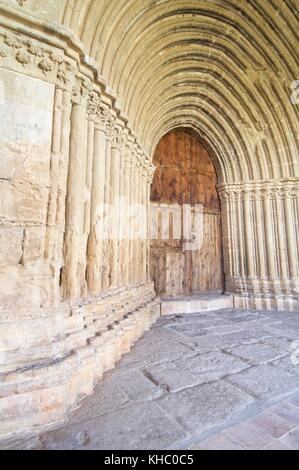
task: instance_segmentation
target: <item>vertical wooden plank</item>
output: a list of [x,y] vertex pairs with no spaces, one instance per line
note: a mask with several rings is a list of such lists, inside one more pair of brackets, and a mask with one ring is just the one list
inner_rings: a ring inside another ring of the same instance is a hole
[[[220,220],[220,205],[216,187],[217,178],[213,164],[205,148],[190,134],[182,130],[178,130],[169,133],[162,138],[155,151],[154,160],[157,169],[151,189],[151,200],[157,203],[174,205],[179,204],[204,204],[204,233],[202,246],[195,251],[183,252],[183,245],[173,240],[171,236],[169,240],[159,240],[156,244],[158,252],[150,259],[158,264],[158,268],[150,270],[156,278],[161,292],[164,288],[166,295],[173,295],[182,291],[186,293],[208,291],[222,289],[222,246]],[[155,243],[151,243],[151,249],[155,251]]]

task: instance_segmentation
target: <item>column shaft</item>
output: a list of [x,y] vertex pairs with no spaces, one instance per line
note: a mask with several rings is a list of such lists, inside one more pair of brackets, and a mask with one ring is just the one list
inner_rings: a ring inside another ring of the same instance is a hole
[[63,273],[64,294],[66,298],[75,298],[80,296],[80,279],[78,279],[78,265],[80,258],[80,244],[83,233],[83,205],[84,197],[85,175],[86,144],[87,136],[86,105],[77,103],[73,105],[71,116],[70,151],[69,167],[68,172],[67,195],[66,218],[66,226],[64,250],[65,254],[65,263]]
[[289,277],[298,277],[298,269],[297,267],[298,263],[296,246],[295,229],[295,220],[294,215],[293,202],[292,198],[287,195],[284,200],[285,221],[286,233],[287,247],[287,251],[289,270]]
[[90,231],[88,241],[88,246],[87,255],[88,259],[87,268],[87,278],[88,288],[91,293],[95,294],[101,292],[101,266],[103,259],[103,250],[104,208],[105,185],[106,149],[106,136],[104,130],[97,127],[96,126],[94,134],[94,152],[92,178],[91,208],[90,227]]
[[119,201],[120,193],[119,195],[120,169],[120,148],[112,145],[111,153],[110,178],[110,236],[109,244],[110,260],[110,275],[109,273],[110,280],[109,287],[118,287],[118,231],[119,221],[118,217],[119,215],[118,211]]

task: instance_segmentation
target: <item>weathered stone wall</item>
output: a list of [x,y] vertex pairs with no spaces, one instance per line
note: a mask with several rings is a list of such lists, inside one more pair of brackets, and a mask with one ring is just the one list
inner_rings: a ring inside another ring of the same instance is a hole
[[48,203],[51,153],[51,137],[54,85],[7,70],[1,70],[1,100],[0,119],[2,124],[0,141],[1,155],[0,181],[1,189],[0,218],[1,222],[0,235],[1,244],[0,265],[0,281],[2,289],[1,310],[44,306],[51,305],[54,288],[52,267],[44,257],[46,241],[47,209]]
[[28,26],[23,17],[11,19],[10,9],[4,9],[0,21],[0,117],[2,125],[1,140],[0,197],[0,281],[1,285],[0,328],[0,393],[1,437],[65,419],[67,413],[84,394],[91,392],[96,382],[160,315],[160,305],[148,276],[147,212],[141,209],[147,206],[153,166],[137,141],[115,101],[115,96],[97,76],[96,64],[85,58],[79,42],[71,43],[68,31],[57,32],[55,25],[41,30],[35,20]]
[[235,305],[298,310],[298,183],[299,179],[298,144],[299,100],[295,81],[298,77],[298,13],[293,1],[271,0],[211,2],[206,0],[112,0],[108,2],[96,0],[0,0],[0,106],[1,112],[0,225],[0,412],[2,436],[61,419],[83,394],[90,392],[95,382],[153,321],[159,313],[159,304],[149,277],[148,214],[149,192],[154,170],[151,160],[155,147],[164,134],[179,127],[189,128],[209,150],[216,167],[222,204],[226,289],[235,296]]

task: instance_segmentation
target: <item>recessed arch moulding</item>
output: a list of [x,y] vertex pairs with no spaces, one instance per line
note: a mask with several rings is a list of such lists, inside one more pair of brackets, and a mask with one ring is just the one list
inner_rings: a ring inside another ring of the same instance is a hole
[[[147,208],[154,169],[151,161],[156,145],[168,131],[178,128],[189,128],[208,149],[217,170],[222,213],[226,291],[232,293],[237,307],[266,308],[298,311],[299,276],[298,263],[299,166],[298,159],[298,104],[295,81],[298,77],[298,12],[292,0],[221,1],[193,0],[23,0],[0,0],[0,90],[2,133],[1,138],[0,205],[0,273],[1,293],[0,366],[2,375],[0,404],[2,437],[62,420],[82,395],[91,392],[96,382],[159,315],[159,302],[156,298],[148,267],[149,254],[146,211],[138,210],[132,217],[131,206]],[[114,236],[104,237],[107,227]]]

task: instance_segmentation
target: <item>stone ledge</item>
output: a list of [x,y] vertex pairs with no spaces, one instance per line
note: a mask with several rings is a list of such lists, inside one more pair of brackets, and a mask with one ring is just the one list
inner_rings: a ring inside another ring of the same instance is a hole
[[199,295],[194,295],[189,297],[173,298],[166,298],[162,299],[161,304],[161,315],[165,315],[185,313],[195,313],[210,310],[216,310],[226,308],[233,308],[233,301],[231,296],[222,294],[203,294]]
[[[43,426],[60,422],[66,419],[67,412],[77,406],[80,399],[93,391],[95,385],[107,370],[111,369],[124,353],[128,352],[134,343],[160,316],[160,301],[155,295],[152,283],[125,288],[122,293],[110,295],[72,310],[72,314],[80,318],[80,330],[73,333],[65,334],[65,338],[57,340],[54,348],[63,347],[64,351],[61,357],[54,357],[51,341],[55,342],[55,336],[48,335],[48,345],[39,346],[43,361],[37,359],[37,346],[38,330],[43,331],[41,322],[32,337],[32,344],[25,350],[20,347],[20,351],[12,350],[7,353],[1,352],[1,369],[0,406],[1,425],[0,438],[4,438],[39,430]],[[22,355],[24,367],[13,369],[20,361]],[[33,355],[30,361],[30,351],[32,347]],[[70,324],[74,325],[70,316]],[[4,327],[1,334],[5,335]]]

